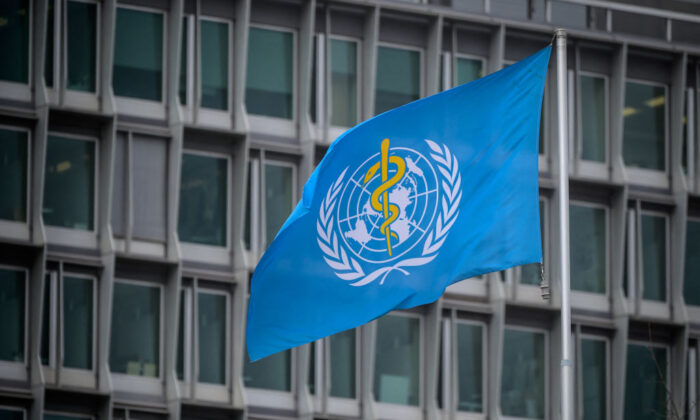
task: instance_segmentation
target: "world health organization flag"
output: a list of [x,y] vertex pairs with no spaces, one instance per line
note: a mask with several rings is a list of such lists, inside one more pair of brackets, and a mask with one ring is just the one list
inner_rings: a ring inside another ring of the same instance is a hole
[[253,360],[367,323],[394,309],[405,309],[437,300],[448,285],[464,279],[528,263],[541,262],[538,192],[538,130],[545,78],[551,46],[500,71],[473,82],[394,109],[362,123],[343,134],[333,143],[305,186],[301,200],[260,261],[253,276],[247,328],[248,355]]

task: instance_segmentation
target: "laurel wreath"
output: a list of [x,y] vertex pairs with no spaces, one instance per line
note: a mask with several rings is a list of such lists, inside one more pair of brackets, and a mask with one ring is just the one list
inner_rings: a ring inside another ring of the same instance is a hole
[[338,244],[338,237],[334,229],[335,224],[333,215],[339,194],[343,186],[343,181],[347,172],[348,167],[340,174],[321,203],[317,225],[317,241],[326,262],[335,272],[336,276],[346,281],[352,281],[351,286],[363,286],[371,283],[381,277],[380,284],[382,284],[390,272],[396,270],[406,275],[411,274],[403,267],[411,267],[420,266],[430,262],[437,257],[440,249],[444,243],[451,228],[459,215],[459,205],[462,197],[461,186],[461,175],[459,171],[458,161],[446,145],[440,146],[431,140],[425,139],[432,152],[430,156],[436,163],[442,179],[440,185],[443,194],[440,203],[440,213],[437,217],[435,228],[428,233],[423,248],[421,257],[410,258],[401,260],[390,266],[381,267],[367,274],[356,260],[348,255],[344,248]]

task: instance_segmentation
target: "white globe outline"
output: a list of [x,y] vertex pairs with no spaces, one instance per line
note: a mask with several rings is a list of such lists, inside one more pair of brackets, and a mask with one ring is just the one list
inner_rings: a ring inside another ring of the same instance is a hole
[[[396,260],[412,250],[417,244],[421,243],[426,235],[431,230],[428,228],[424,229],[416,239],[405,250],[386,259],[380,260],[372,260],[359,255],[348,242],[341,225],[341,204],[349,198],[346,196],[349,186],[354,185],[356,190],[361,188],[354,184],[353,180],[357,177],[358,173],[369,161],[378,159],[380,155],[379,152],[372,155],[359,165],[355,171],[351,174],[341,191],[338,198],[338,204],[335,209],[336,219],[333,223],[335,224],[341,234],[339,235],[348,250],[358,258],[365,262],[373,264],[382,264]],[[403,147],[391,147],[390,152],[401,150],[409,151],[416,154],[419,158],[418,160],[423,159],[431,172],[436,184],[433,192],[438,195],[438,199],[434,199],[434,204],[430,218],[426,225],[428,227],[432,226],[438,210],[439,201],[439,178],[431,161],[421,153],[414,149]],[[425,176],[423,177],[426,187],[426,191],[430,191],[427,181]],[[428,210],[430,202],[426,197],[426,205],[425,209]],[[422,222],[424,216],[427,211],[424,211],[420,221]],[[405,241],[409,241],[413,234]]]

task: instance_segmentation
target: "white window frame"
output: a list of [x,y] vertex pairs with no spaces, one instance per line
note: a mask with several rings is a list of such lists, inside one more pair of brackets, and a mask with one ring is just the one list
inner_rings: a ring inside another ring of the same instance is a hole
[[461,86],[457,84],[457,71],[458,63],[459,59],[465,59],[477,61],[481,62],[481,68],[482,76],[474,80],[477,80],[487,75],[487,59],[484,57],[476,55],[457,52],[455,52],[452,58],[451,62],[452,68],[452,72],[451,87]]
[[[419,379],[419,400],[417,406],[409,405],[404,405],[382,402],[377,399],[375,390],[371,389],[377,409],[378,418],[391,419],[414,420],[419,420],[423,418],[423,412],[425,404],[424,386],[425,380],[425,348],[426,344],[425,331],[425,324],[424,317],[418,313],[401,311],[394,311],[387,314],[393,316],[418,319],[419,323]],[[374,382],[377,374],[376,369],[376,357],[377,345],[375,339],[375,345],[373,350],[375,353],[375,360],[374,375],[371,379],[372,388],[374,388]],[[378,325],[376,329],[378,333]]]
[[[60,50],[64,58],[61,62],[62,74],[61,84],[60,84],[64,102],[67,106],[90,109],[95,111],[99,110],[99,96],[102,89],[101,82],[101,45],[100,41],[101,35],[101,4],[95,0],[66,0],[66,8],[65,13],[62,13],[62,19],[61,31],[63,35],[61,39],[63,46]],[[67,3],[69,2],[92,4],[96,5],[95,25],[96,23],[95,46],[95,92],[84,92],[70,89],[67,87],[68,67],[68,63],[71,57],[68,48],[68,18],[67,14],[68,10]],[[56,60],[56,55],[54,52],[54,63]],[[54,78],[54,86],[56,80]]]
[[197,123],[200,124],[226,128],[230,128],[232,124],[231,114],[233,107],[232,98],[234,78],[233,77],[233,65],[234,67],[232,48],[234,41],[234,22],[228,19],[210,16],[199,16],[199,24],[195,26],[199,29],[200,35],[197,37],[200,41],[196,56],[199,61],[199,69],[203,65],[202,61],[201,46],[202,39],[201,34],[201,21],[206,21],[226,24],[228,33],[227,37],[228,45],[227,52],[228,64],[226,106],[226,110],[221,110],[203,107],[201,104],[202,100],[201,96],[202,88],[202,71],[197,72],[198,76],[199,89],[197,90],[200,94],[197,103]]
[[24,381],[28,380],[29,352],[30,354],[29,341],[29,290],[30,286],[29,281],[29,270],[23,267],[10,265],[0,264],[0,269],[14,271],[18,271],[24,273],[24,289],[25,293],[24,318],[24,360],[21,362],[13,362],[0,360],[0,375],[4,378]]
[[[514,280],[510,297],[515,300],[549,306],[548,302],[542,299],[542,292],[539,284],[535,285],[525,284],[521,283],[522,277],[522,266],[513,267]],[[542,219],[544,223],[541,225],[543,242],[542,244],[542,255],[543,259],[542,264],[545,279],[551,286],[551,278],[548,268],[550,242],[549,231],[550,209],[549,211],[550,199],[546,196],[540,194],[537,208],[542,203],[543,214]]]
[[[98,248],[98,233],[100,229],[100,221],[98,209],[100,198],[99,192],[100,176],[100,143],[97,137],[78,134],[67,132],[53,131],[49,131],[47,138],[47,144],[50,136],[60,137],[65,139],[85,141],[85,142],[94,142],[93,194],[93,227],[89,230],[82,230],[50,225],[44,222],[46,235],[48,242],[52,242],[70,246],[79,246],[85,248]],[[42,209],[42,221],[43,219],[43,207]]]
[[355,43],[356,47],[356,109],[356,113],[357,121],[355,125],[359,124],[362,120],[361,109],[361,87],[363,82],[362,77],[362,40],[357,38],[348,36],[331,34],[328,39],[328,51],[330,55],[327,60],[328,64],[326,71],[326,75],[328,82],[328,100],[327,111],[329,130],[328,144],[352,127],[337,126],[332,124],[332,100],[333,96],[332,81],[332,41],[335,40]]
[[[629,352],[629,345],[635,345],[644,347],[649,348],[663,348],[666,352],[667,363],[666,370],[666,384],[670,389],[673,378],[672,359],[672,355],[671,346],[667,344],[661,343],[657,343],[646,341],[630,339],[629,340],[624,352]],[[667,416],[669,416],[672,411],[671,409],[672,399],[668,397],[667,404]],[[667,394],[669,391],[665,389],[664,392]]]
[[220,296],[224,296],[226,304],[225,321],[225,335],[224,339],[225,349],[225,363],[224,367],[225,373],[224,384],[213,384],[199,381],[199,313],[195,314],[193,328],[197,337],[193,342],[197,347],[197,351],[193,352],[197,357],[193,360],[197,374],[194,396],[196,399],[209,400],[221,402],[226,402],[230,401],[231,373],[231,295],[226,291],[197,286],[196,293],[198,299],[200,294],[206,294]]
[[[331,360],[333,356],[331,351],[330,338],[323,340],[326,348],[326,356],[324,372],[328,372],[324,377],[328,378],[327,393],[327,410],[330,414],[344,416],[359,417],[361,414],[360,400],[361,392],[361,363],[362,349],[361,336],[359,328],[354,328],[355,340],[355,398],[344,398],[331,395],[332,371],[332,365]],[[318,385],[317,387],[317,394],[319,394]]]
[[[670,147],[670,130],[669,123],[670,119],[669,98],[669,88],[668,84],[633,78],[624,78],[625,87],[626,90],[629,83],[632,83],[656,87],[662,87],[664,90],[664,96],[665,100],[664,105],[664,169],[663,171],[628,166],[624,161],[624,152],[623,153],[623,162],[625,166],[626,176],[627,182],[661,188],[670,188],[670,168],[671,164]],[[622,141],[622,147],[624,151],[624,133],[623,131]],[[622,107],[626,109],[626,102]],[[624,131],[624,116],[623,118],[623,129]]]
[[[253,28],[287,33],[292,34],[292,118],[290,119],[260,115],[251,113],[246,109],[247,116],[250,123],[251,131],[287,137],[292,136],[296,136],[297,130],[297,122],[299,121],[298,98],[298,91],[297,82],[299,73],[298,68],[299,61],[298,60],[298,31],[290,28],[255,22],[256,23],[250,23],[249,28]],[[247,81],[243,88],[247,90]]]
[[[378,64],[379,57],[379,49],[382,47],[402,50],[418,52],[419,56],[419,68],[420,72],[419,83],[420,81],[418,100],[419,100],[425,97],[426,86],[426,74],[425,51],[423,48],[391,42],[383,41],[377,42],[376,51],[377,58],[376,58],[375,68],[371,71],[375,71],[375,83],[372,100],[372,104],[373,108],[376,108],[376,99],[377,87],[376,80],[378,69],[376,68],[376,64]],[[374,109],[374,116],[379,115],[376,109]]]
[[[575,154],[578,165],[578,175],[585,177],[600,179],[607,179],[609,176],[607,168],[610,162],[610,102],[610,78],[607,74],[585,71],[578,71],[576,82],[577,95],[576,96],[576,116],[578,123],[576,126],[576,134],[577,144]],[[604,148],[605,154],[603,162],[590,161],[583,158],[583,125],[587,123],[582,118],[583,112],[581,79],[583,77],[603,79],[604,89]]]
[[28,2],[28,49],[28,66],[27,83],[14,82],[10,81],[0,80],[0,91],[5,98],[24,102],[32,101],[34,65],[33,55],[34,49],[34,36],[33,32],[34,26],[34,0],[27,0]]
[[[550,361],[550,348],[549,331],[544,328],[534,327],[506,324],[503,329],[503,334],[505,337],[505,331],[509,329],[511,330],[522,331],[538,334],[543,334],[544,338],[544,346],[543,365],[545,370],[544,375],[544,400],[543,404],[544,410],[544,418],[539,420],[550,420],[550,400],[549,396],[550,388]],[[504,415],[502,420],[533,420],[525,417],[513,417]],[[500,402],[498,408],[502,410]],[[501,363],[503,366],[503,362],[501,359]],[[501,374],[501,382],[502,380],[502,372]]]
[[[443,383],[443,397],[446,393],[446,390],[454,394],[454,402],[453,407],[456,414],[456,419],[461,420],[467,420],[486,419],[488,412],[489,393],[488,392],[488,359],[487,344],[488,338],[487,331],[488,325],[484,322],[458,318],[455,312],[453,312],[451,321],[453,326],[452,348],[450,350],[454,349],[454,357],[447,359],[443,358],[443,364],[448,361],[453,363],[451,371],[455,376],[453,381],[454,387],[445,387]],[[482,412],[468,412],[459,410],[459,380],[458,376],[459,368],[458,329],[458,324],[481,327],[482,339],[482,358],[481,362],[482,370]],[[445,377],[445,371],[443,371],[443,377]]]
[[[595,341],[603,342],[605,346],[605,372],[604,370],[606,389],[605,395],[606,413],[606,419],[599,419],[601,420],[612,419],[612,374],[611,351],[611,347],[610,340],[603,336],[586,333],[577,333],[579,342],[575,349],[582,349],[582,340]],[[575,396],[576,400],[581,399],[577,402],[581,408],[581,413],[583,413],[583,389],[581,389],[576,391]],[[578,372],[583,372],[583,362],[582,355],[577,354],[575,359],[578,366]],[[576,388],[583,385],[582,379],[576,381]]]
[[[182,254],[187,256],[187,260],[201,261],[218,264],[228,264],[231,259],[232,240],[231,231],[232,216],[231,212],[233,176],[232,172],[232,156],[224,153],[205,151],[194,149],[183,149],[181,159],[186,154],[226,160],[226,166],[227,170],[226,179],[227,184],[226,193],[226,246],[221,246],[209,245],[205,244],[191,243],[184,241],[178,236],[179,242],[182,249]],[[181,173],[178,186],[182,183],[182,174]],[[178,199],[182,200],[182,196]]]
[[605,235],[604,239],[605,247],[605,291],[603,294],[584,291],[571,290],[573,297],[572,301],[573,305],[585,309],[605,312],[610,310],[610,299],[611,289],[610,285],[611,273],[611,263],[610,252],[611,248],[610,231],[610,209],[606,205],[594,202],[578,200],[570,200],[568,204],[591,209],[601,209],[604,211]]
[[[663,217],[665,225],[665,280],[665,301],[653,301],[644,299],[643,289],[644,287],[644,279],[638,279],[637,283],[641,286],[639,291],[640,311],[643,315],[662,318],[669,318],[671,314],[670,308],[671,296],[671,255],[670,251],[671,245],[671,223],[670,216],[666,213],[657,211],[642,209],[638,216],[638,222],[639,230],[637,236],[640,254],[637,261],[643,261],[643,252],[644,240],[642,232],[642,216]],[[638,266],[643,277],[643,264],[640,262]]]
[[[162,15],[163,28],[162,58],[161,99],[158,101],[118,96],[115,92],[114,97],[118,113],[121,114],[158,119],[162,120],[166,118],[166,102],[168,97],[167,82],[168,74],[167,70],[168,48],[168,13],[160,9],[150,7],[129,5],[120,2],[115,11],[115,19],[119,9],[127,9],[142,12],[160,14]],[[178,67],[181,64],[177,63]]]
[[[160,395],[163,393],[164,365],[164,319],[165,315],[164,306],[164,285],[153,281],[137,280],[121,278],[114,278],[114,284],[120,283],[154,288],[159,288],[159,351],[158,376],[154,377],[149,377],[133,375],[111,371],[110,365],[110,373],[113,385],[115,390],[156,395]],[[111,306],[114,307],[114,302]],[[108,367],[110,362],[108,360]]]
[[15,221],[2,219],[0,222],[0,230],[2,236],[14,239],[24,240],[28,241],[30,239],[31,211],[30,205],[32,186],[32,133],[30,129],[2,124],[0,124],[0,128],[10,131],[21,132],[26,133],[27,150],[26,165],[26,178],[27,182],[25,194],[25,222]]

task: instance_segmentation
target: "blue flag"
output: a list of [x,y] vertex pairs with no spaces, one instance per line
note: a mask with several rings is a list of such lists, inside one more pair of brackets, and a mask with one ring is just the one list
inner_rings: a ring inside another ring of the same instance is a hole
[[247,329],[247,347],[251,361],[364,324],[396,309],[404,309],[436,301],[450,284],[479,275],[529,263],[541,262],[538,190],[538,132],[544,85],[551,47],[547,48],[498,72],[475,81],[383,113],[345,132],[334,142],[304,187],[302,198],[258,264],[252,280]]

